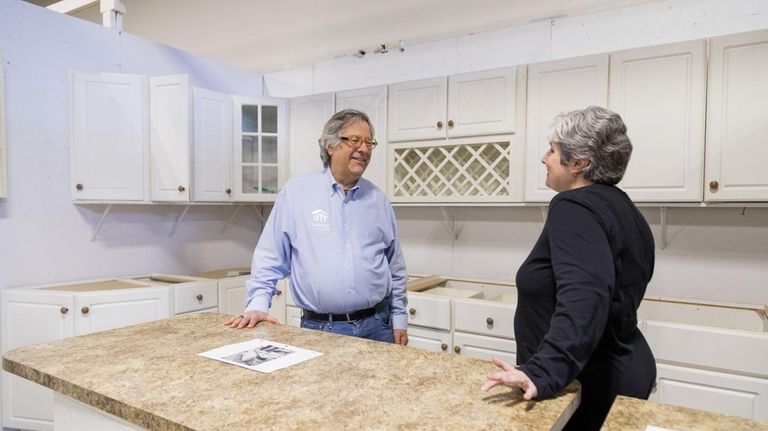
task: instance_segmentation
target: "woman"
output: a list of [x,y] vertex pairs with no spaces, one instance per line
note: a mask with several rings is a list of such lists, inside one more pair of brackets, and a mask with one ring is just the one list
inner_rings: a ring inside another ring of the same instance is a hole
[[654,242],[649,226],[639,211],[624,192],[615,186],[622,178],[631,154],[632,146],[620,115],[603,108],[592,106],[585,109],[560,115],[556,118],[551,132],[550,149],[541,159],[547,170],[546,185],[558,193],[552,200],[544,228],[532,251],[517,273],[518,305],[514,322],[517,345],[517,368],[497,359],[492,361],[504,371],[489,373],[483,391],[500,384],[522,388],[526,400],[551,398],[564,389],[575,377],[582,384],[582,402],[565,428],[577,430],[599,430],[617,394],[647,399],[656,378],[655,360],[646,341],[637,327],[637,310],[653,271],[654,263]]

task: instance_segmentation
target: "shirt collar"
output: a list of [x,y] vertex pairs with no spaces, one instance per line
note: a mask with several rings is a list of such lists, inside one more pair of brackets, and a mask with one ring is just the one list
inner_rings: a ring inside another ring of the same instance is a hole
[[[324,169],[328,183],[331,195],[337,192],[344,196],[344,191],[343,186],[337,183],[331,172],[330,167]],[[349,193],[350,197],[354,195],[356,190],[360,189],[361,181],[359,178],[354,187],[349,189]]]

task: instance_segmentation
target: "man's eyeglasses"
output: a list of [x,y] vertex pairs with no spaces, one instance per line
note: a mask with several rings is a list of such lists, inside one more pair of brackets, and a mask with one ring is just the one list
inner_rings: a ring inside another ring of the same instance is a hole
[[363,143],[369,150],[373,150],[378,144],[377,140],[370,138],[362,138],[359,136],[350,136],[346,137],[341,135],[340,139],[346,143],[349,146],[354,149],[359,149]]

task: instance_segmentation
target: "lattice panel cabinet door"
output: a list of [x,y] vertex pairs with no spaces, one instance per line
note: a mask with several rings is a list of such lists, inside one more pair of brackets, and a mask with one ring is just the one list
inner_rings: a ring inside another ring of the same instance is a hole
[[390,158],[392,169],[391,198],[392,202],[475,202],[479,203],[498,202],[512,202],[521,200],[523,179],[521,151],[513,135],[497,135],[499,136],[465,138],[402,144],[391,144]]

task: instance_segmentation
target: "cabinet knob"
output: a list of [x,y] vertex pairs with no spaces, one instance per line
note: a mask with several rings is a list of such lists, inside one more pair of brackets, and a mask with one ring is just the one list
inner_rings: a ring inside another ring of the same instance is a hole
[[453,128],[454,126],[454,122],[453,120],[449,120],[448,122],[448,126],[449,128]]
[[202,294],[198,294],[196,297],[196,298],[198,301],[202,301],[204,297]]
[[494,323],[494,319],[490,317],[486,318],[486,323],[488,326],[492,326]]
[[180,192],[184,192],[186,190],[184,186],[183,185],[179,185],[181,186],[178,186],[178,191]]
[[84,186],[80,183],[77,183],[79,184],[75,184],[77,185],[75,186],[78,191],[79,191],[83,190]]
[[460,354],[461,350],[461,347],[459,346],[454,346],[453,350],[454,350],[455,353]]
[[714,191],[718,190],[719,186],[719,182],[714,180],[712,181],[710,181],[709,185],[710,189],[711,189]]
[[232,193],[232,190],[229,188],[228,187],[225,191],[225,193],[229,195],[230,194]]
[[67,307],[63,307],[63,305],[60,309],[60,313],[63,315],[67,313],[69,312],[67,311],[69,311]]
[[277,289],[275,295],[275,296],[279,296],[282,295],[283,292],[281,291],[283,290]]
[[88,306],[85,306],[81,308],[81,313],[84,314],[88,314],[89,312],[90,311]]
[[441,350],[443,351],[447,351],[448,347],[447,344],[443,343],[441,345]]
[[409,310],[409,314],[413,316],[414,315],[416,314],[416,309],[414,308],[410,308]]
[[443,123],[442,121],[438,121],[436,124],[437,128],[440,129],[443,127]]

